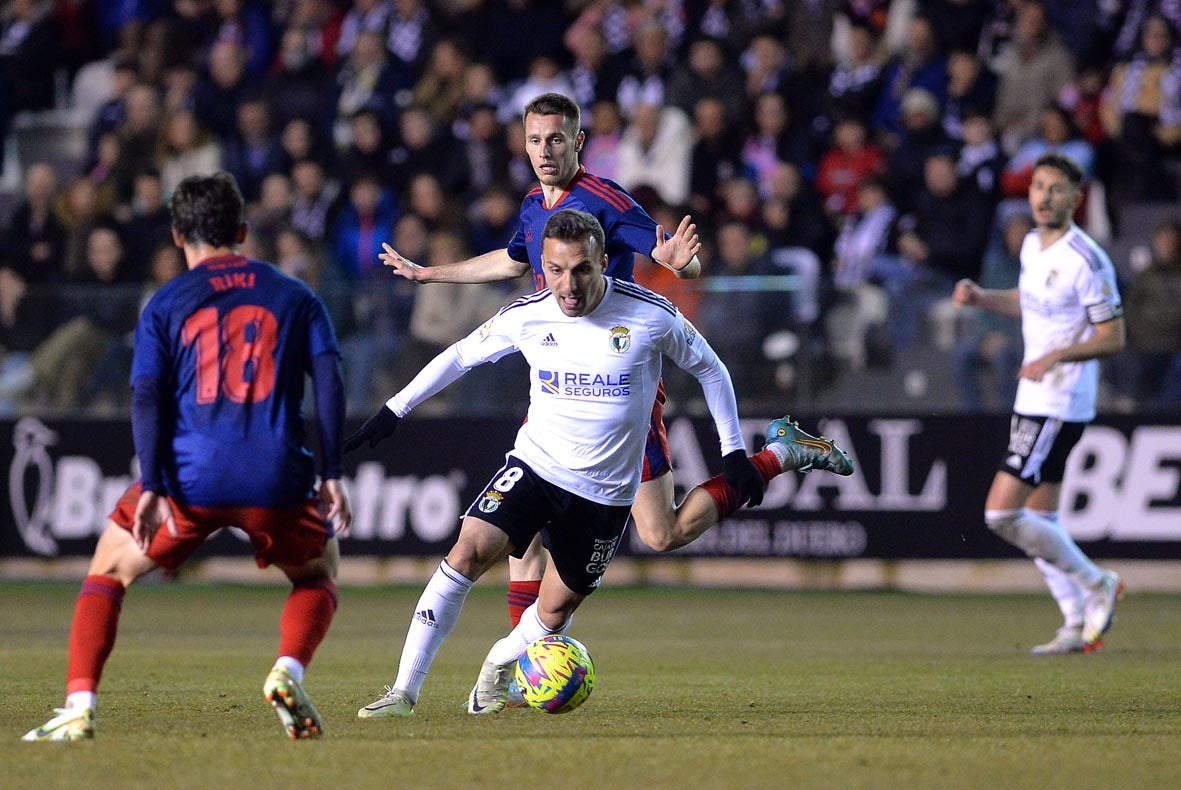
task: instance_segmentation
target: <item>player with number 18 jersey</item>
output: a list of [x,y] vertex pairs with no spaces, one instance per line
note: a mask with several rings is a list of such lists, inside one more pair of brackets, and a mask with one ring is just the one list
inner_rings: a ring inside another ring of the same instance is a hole
[[[305,380],[317,355],[338,353],[336,338],[322,301],[308,287],[270,265],[235,255],[207,260],[164,286],[149,302],[137,327],[132,381],[149,380],[174,397],[160,399],[176,412],[159,423],[172,434],[158,437],[160,481],[151,480],[153,470],[144,468],[145,489],[159,482],[169,497],[189,505],[284,507],[309,499],[314,481],[313,455],[304,447],[305,431],[301,413]],[[325,469],[325,477],[339,477],[339,469]]]

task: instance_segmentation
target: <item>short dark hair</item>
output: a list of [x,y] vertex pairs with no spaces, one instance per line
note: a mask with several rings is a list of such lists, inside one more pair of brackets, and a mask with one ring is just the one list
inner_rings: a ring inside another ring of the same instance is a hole
[[230,246],[237,243],[239,230],[245,221],[243,197],[233,176],[223,171],[208,176],[196,175],[187,177],[180,182],[173,194],[169,205],[172,228],[189,244],[203,243],[216,247]]
[[1064,175],[1075,189],[1081,188],[1084,178],[1083,170],[1072,159],[1057,153],[1049,153],[1041,156],[1035,163],[1034,170],[1043,167],[1050,167],[1056,169]]
[[592,252],[592,257],[602,256],[605,249],[605,236],[602,226],[594,216],[586,212],[574,209],[563,209],[552,215],[544,226],[543,239],[551,238],[565,242],[584,242],[589,238],[594,241],[595,248]]
[[524,109],[523,118],[531,114],[544,116],[549,115],[559,115],[564,119],[572,122],[576,130],[581,129],[580,108],[575,101],[564,95],[552,92],[540,95],[529,102]]

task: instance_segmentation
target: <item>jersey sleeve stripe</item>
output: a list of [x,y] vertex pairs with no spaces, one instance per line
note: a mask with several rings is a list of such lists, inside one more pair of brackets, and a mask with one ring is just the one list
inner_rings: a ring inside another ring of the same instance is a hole
[[621,212],[626,211],[631,208],[633,202],[608,184],[591,176],[585,176],[581,182],[583,187],[604,200]]
[[676,314],[677,308],[666,298],[647,289],[632,283],[616,279],[615,288],[618,293],[642,301],[648,302],[665,310],[671,314]]
[[543,301],[551,296],[551,291],[547,288],[519,298],[500,309],[496,315],[502,314],[512,309]]
[[1103,268],[1103,264],[1098,252],[1081,238],[1077,236],[1073,236],[1068,243],[1070,248],[1080,255],[1085,261],[1092,272],[1100,272]]

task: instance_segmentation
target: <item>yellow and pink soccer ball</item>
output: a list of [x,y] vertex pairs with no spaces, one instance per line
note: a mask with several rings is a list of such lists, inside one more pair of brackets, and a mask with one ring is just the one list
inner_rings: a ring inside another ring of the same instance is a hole
[[573,638],[562,635],[549,635],[532,643],[518,661],[515,678],[528,706],[547,713],[565,713],[573,710],[585,702],[593,689],[596,675],[591,657],[585,646]]

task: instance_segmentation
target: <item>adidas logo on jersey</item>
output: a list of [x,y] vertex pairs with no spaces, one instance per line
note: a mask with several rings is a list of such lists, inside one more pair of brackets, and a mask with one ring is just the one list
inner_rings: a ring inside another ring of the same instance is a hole
[[558,344],[553,334],[554,333],[549,333],[541,340],[541,346],[546,347],[556,347]]
[[415,619],[428,627],[437,628],[439,627],[432,609],[426,609],[416,612]]

